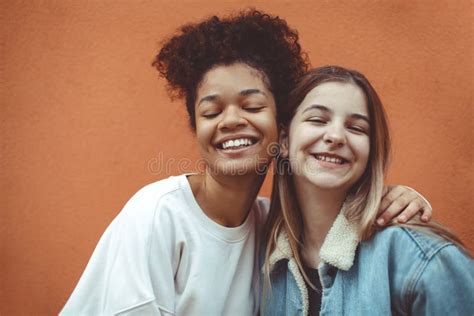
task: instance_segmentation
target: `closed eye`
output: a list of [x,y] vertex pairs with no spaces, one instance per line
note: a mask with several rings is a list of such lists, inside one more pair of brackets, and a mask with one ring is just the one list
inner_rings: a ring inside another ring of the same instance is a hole
[[309,122],[314,123],[318,125],[326,124],[327,122],[327,120],[323,118],[319,117],[310,117],[310,118],[306,120]]
[[357,133],[368,134],[367,130],[363,127],[362,127],[355,125],[351,125],[347,127],[348,129]]
[[202,114],[202,117],[210,119],[217,117],[220,113],[221,112],[213,112],[209,113],[206,113]]
[[265,106],[260,106],[262,107],[245,107],[244,110],[251,113],[257,113],[261,111],[264,107]]

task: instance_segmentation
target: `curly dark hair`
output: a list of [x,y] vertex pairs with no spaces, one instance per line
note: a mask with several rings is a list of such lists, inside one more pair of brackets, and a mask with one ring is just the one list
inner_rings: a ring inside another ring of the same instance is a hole
[[224,18],[213,16],[199,23],[185,25],[179,29],[180,33],[167,40],[152,64],[168,82],[168,92],[172,98],[180,97],[185,98],[192,128],[195,129],[195,107],[196,90],[205,73],[216,65],[227,65],[237,62],[242,62],[262,72],[268,81],[269,89],[273,93],[278,110],[281,106],[286,106],[289,93],[299,78],[305,73],[309,65],[307,55],[302,52],[298,39],[298,33],[287,25],[285,20],[254,9],[250,9],[238,13],[237,15]]

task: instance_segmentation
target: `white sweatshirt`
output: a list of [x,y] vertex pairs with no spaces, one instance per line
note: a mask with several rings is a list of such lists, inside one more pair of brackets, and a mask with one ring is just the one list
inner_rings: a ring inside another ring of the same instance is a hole
[[209,219],[197,204],[185,175],[162,180],[144,187],[133,196],[103,234],[79,282],[60,315],[256,315],[259,306],[258,273],[258,249],[268,208],[268,200],[261,198],[257,199],[245,222],[241,226],[233,228],[224,227]]

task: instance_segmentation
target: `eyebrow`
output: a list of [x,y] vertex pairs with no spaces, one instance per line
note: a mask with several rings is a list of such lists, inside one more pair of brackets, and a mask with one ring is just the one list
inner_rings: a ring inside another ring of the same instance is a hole
[[[315,110],[320,110],[326,112],[333,113],[333,111],[325,106],[317,104],[314,104],[309,106],[302,112],[304,113],[308,111]],[[369,124],[370,124],[370,121],[368,117],[362,114],[357,113],[353,113],[349,116],[352,118],[359,119],[361,119],[365,121]]]
[[[260,94],[264,96],[266,96],[265,92],[262,91],[258,89],[246,89],[239,92],[240,97],[241,96],[246,96],[254,94]],[[212,94],[204,97],[199,100],[198,105],[199,105],[204,102],[211,102],[216,100],[219,99],[219,95],[217,94]]]
[[216,100],[217,98],[218,100],[218,95],[216,94],[211,94],[213,95],[209,95],[204,97],[199,100],[198,105],[199,105],[204,102],[208,101],[211,102]]
[[247,96],[253,94],[261,94],[265,96],[267,95],[262,91],[258,89],[247,89],[245,90],[240,91],[239,95],[243,96]]

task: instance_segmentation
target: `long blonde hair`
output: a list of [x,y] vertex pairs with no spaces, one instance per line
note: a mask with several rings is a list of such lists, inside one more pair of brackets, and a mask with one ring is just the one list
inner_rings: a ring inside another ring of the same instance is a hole
[[[375,222],[382,197],[384,174],[388,166],[390,153],[390,138],[388,124],[383,106],[377,93],[365,76],[358,72],[337,66],[325,66],[311,70],[303,76],[290,95],[288,107],[282,109],[281,122],[282,128],[288,128],[297,109],[305,97],[311,90],[325,82],[341,82],[354,84],[361,88],[366,97],[371,127],[370,132],[370,150],[368,163],[365,172],[353,186],[345,200],[344,215],[350,222],[357,223],[359,239],[364,240],[369,239],[377,229]],[[267,244],[265,255],[264,271],[265,277],[264,295],[270,287],[269,257],[276,247],[277,238],[281,232],[285,230],[296,263],[306,282],[311,283],[304,271],[300,254],[300,249],[303,230],[302,215],[298,204],[289,161],[285,157],[277,156],[276,160],[270,211],[265,231]],[[401,225],[436,234],[454,243],[467,252],[459,238],[447,229],[435,222],[423,223],[416,216],[406,224]]]

